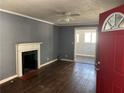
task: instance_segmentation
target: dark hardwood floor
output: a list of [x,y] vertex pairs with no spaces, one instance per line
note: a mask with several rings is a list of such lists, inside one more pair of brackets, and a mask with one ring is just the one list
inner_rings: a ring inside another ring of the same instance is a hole
[[37,76],[30,79],[24,81],[18,78],[13,80],[13,81],[8,82],[0,86],[0,92],[3,93],[95,93],[96,87],[96,73],[94,67],[94,65],[85,64],[69,62],[59,61],[54,63],[53,63],[42,68],[38,71],[36,72],[37,74]]
[[95,59],[97,58],[93,57],[81,56],[76,56],[75,60],[76,58],[76,62],[87,64],[90,64],[95,65]]

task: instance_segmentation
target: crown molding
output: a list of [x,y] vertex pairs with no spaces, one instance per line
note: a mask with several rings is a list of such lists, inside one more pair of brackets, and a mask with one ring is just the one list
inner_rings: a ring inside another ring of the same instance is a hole
[[19,13],[8,10],[2,9],[0,7],[0,12],[2,12],[10,14],[19,16],[30,19],[41,22],[54,25],[54,23],[47,21],[43,20],[33,17]]

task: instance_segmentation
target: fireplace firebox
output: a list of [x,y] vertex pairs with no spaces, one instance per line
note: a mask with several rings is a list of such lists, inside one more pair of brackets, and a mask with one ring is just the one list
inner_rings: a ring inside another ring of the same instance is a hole
[[22,52],[22,73],[23,75],[33,70],[36,70],[38,67],[38,51],[36,50],[32,51],[30,51]]

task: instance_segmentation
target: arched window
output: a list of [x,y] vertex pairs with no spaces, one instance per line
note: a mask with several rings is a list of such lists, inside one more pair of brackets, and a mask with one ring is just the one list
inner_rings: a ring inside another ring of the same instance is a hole
[[117,12],[115,13],[114,13],[108,16],[104,22],[102,29],[102,32],[107,32],[111,31],[120,30],[124,29],[124,14],[120,13],[121,12]]

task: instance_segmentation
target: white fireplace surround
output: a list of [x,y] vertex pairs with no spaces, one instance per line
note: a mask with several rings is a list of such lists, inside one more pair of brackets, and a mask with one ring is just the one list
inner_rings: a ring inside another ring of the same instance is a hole
[[38,70],[40,67],[40,46],[42,43],[43,42],[40,42],[36,43],[25,43],[17,44],[16,47],[16,72],[18,76],[19,77],[23,76],[22,71],[22,54],[23,52],[37,50],[38,52]]

